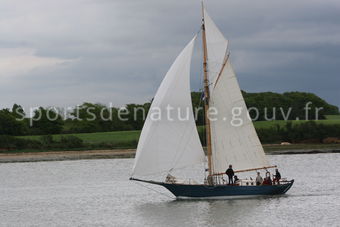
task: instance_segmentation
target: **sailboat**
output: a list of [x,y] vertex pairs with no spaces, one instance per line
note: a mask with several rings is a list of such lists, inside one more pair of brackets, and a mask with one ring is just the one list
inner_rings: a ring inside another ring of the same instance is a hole
[[[268,169],[277,167],[274,165],[270,165],[265,155],[264,151],[251,120],[234,71],[230,62],[230,55],[228,47],[228,41],[223,35],[207,12],[202,3],[202,23],[201,28],[203,52],[203,59],[205,127],[207,148],[205,152],[200,141],[194,117],[190,93],[190,69],[196,35],[186,46],[173,63],[163,80],[153,100],[140,136],[130,180],[159,185],[165,187],[177,198],[221,198],[235,196],[251,196],[283,194],[289,190],[295,181],[282,179],[275,184],[263,185],[256,185],[255,181],[251,178],[240,179],[232,184],[227,184],[225,172],[229,165],[232,165],[235,174],[254,173],[265,170],[270,175]],[[202,165],[202,183],[188,179],[179,179],[175,174]],[[168,117],[170,108],[174,110],[185,110],[187,117],[184,121],[179,114],[172,118]],[[215,117],[211,119],[211,108],[216,110]]]

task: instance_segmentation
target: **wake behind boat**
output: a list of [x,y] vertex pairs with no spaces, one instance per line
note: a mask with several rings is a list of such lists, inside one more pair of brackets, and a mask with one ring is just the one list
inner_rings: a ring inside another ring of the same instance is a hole
[[[162,186],[166,188],[178,198],[220,198],[234,196],[250,196],[283,194],[288,191],[293,184],[294,180],[280,179],[276,173],[274,184],[271,180],[272,176],[267,169],[277,167],[269,164],[252,122],[248,115],[248,111],[229,58],[228,42],[207,13],[202,4],[202,28],[204,87],[205,123],[207,147],[206,156],[200,141],[194,119],[190,94],[190,67],[193,49],[196,35],[188,44],[176,59],[163,80],[153,100],[139,140],[131,180],[139,181]],[[233,172],[242,174],[257,171],[266,170],[266,183],[260,183],[249,177],[226,183],[225,174],[227,167],[232,164]],[[187,169],[194,168],[201,165],[205,182],[199,183],[190,179],[181,181],[175,174],[184,173]],[[180,115],[173,118],[169,118],[169,108],[187,113],[187,117],[184,121]],[[211,109],[216,110],[214,119],[211,118]],[[153,180],[158,178],[164,180]]]

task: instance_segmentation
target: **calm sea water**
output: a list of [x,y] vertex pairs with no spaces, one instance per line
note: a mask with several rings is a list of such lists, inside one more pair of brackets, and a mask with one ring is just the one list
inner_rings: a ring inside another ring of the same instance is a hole
[[340,154],[316,154],[314,155],[283,155],[269,156],[272,162],[279,165],[283,175],[296,180],[294,186],[286,195],[252,199],[220,200],[177,201],[170,198],[171,194],[157,185],[151,187],[165,194],[160,194],[127,180],[133,161],[132,159],[92,160],[0,164],[0,226],[228,226],[340,226]]

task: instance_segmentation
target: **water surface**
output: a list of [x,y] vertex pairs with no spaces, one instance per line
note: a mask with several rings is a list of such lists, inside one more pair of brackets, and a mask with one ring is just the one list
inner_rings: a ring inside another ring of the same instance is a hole
[[286,177],[295,179],[295,183],[286,195],[261,198],[229,200],[196,200],[192,201],[174,200],[169,192],[158,186],[149,186],[152,190],[128,180],[133,159],[86,160],[70,161],[0,164],[0,226],[227,226],[288,226],[339,226],[340,220],[339,214],[340,208],[340,154],[312,154],[307,155],[277,155],[269,156],[271,162],[280,165],[281,173]]

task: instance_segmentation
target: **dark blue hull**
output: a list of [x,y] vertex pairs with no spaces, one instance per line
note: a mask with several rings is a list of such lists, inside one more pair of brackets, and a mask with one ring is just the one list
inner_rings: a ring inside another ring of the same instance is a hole
[[[294,180],[288,182],[284,184],[276,185],[251,186],[222,185],[211,186],[205,185],[198,185],[176,184],[158,182],[138,180],[138,181],[160,185],[166,188],[173,194],[178,198],[214,198],[240,196],[250,196],[273,195],[284,194],[290,189],[294,182]],[[134,179],[132,180],[136,180],[138,179]]]
[[283,194],[289,190],[293,183],[293,181],[287,184],[281,185],[274,185],[252,186],[243,186],[221,185],[216,186],[198,185],[190,185],[168,184],[160,184],[171,192],[177,197],[190,197],[194,198],[211,197],[239,196],[247,196],[268,195],[272,195]]

